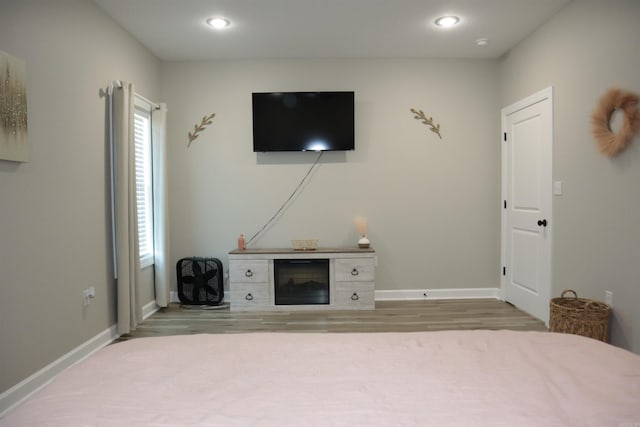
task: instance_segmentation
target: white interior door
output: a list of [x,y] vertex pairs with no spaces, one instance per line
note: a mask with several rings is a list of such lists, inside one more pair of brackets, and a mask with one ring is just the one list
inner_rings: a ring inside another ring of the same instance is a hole
[[553,226],[552,215],[552,149],[553,143],[552,102],[552,89],[548,88],[502,110],[503,143],[502,156],[503,163],[502,172],[503,213],[502,220],[502,259],[503,265],[502,288],[506,301],[548,323],[551,288],[551,242]]

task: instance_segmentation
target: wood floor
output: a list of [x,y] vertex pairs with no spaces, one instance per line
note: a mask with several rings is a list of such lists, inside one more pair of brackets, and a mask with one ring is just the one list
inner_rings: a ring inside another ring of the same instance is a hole
[[349,311],[230,312],[228,307],[221,309],[202,309],[197,307],[174,304],[157,312],[139,324],[136,330],[120,339],[156,336],[209,333],[284,332],[394,332],[429,331],[460,329],[501,329],[547,331],[543,322],[521,311],[507,303],[492,299],[477,299],[475,300],[445,300],[377,301],[375,310]]

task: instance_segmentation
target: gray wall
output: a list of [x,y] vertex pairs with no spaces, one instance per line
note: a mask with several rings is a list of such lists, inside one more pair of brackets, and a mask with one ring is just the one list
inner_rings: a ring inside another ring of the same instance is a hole
[[[159,61],[88,0],[0,0],[0,49],[27,61],[29,138],[31,149],[30,163],[0,162],[0,393],[109,327],[115,323],[115,304],[110,252],[110,222],[108,215],[108,160],[105,139],[105,99],[98,94],[113,78],[135,82],[140,93],[152,98],[159,96]],[[95,285],[97,298],[85,311],[82,306],[82,290]]]
[[552,19],[503,58],[500,68],[501,101],[502,107],[548,86],[554,86],[554,179],[564,181],[564,195],[554,197],[553,295],[558,296],[565,288],[575,289],[581,297],[603,300],[605,290],[613,291],[612,343],[640,353],[640,229],[638,222],[640,215],[640,137],[636,136],[632,145],[616,159],[600,155],[590,131],[590,116],[600,96],[610,87],[619,87],[640,93],[640,4],[637,0],[581,1],[572,2]]
[[[379,256],[375,288],[381,290],[499,287],[500,171],[498,61],[466,60],[351,60],[280,60],[165,63],[162,69],[163,96],[168,105],[171,260],[190,255],[213,255],[227,263],[227,252],[235,247],[238,234],[243,233],[249,238],[267,222],[298,184],[316,158],[317,153],[257,154],[252,152],[251,93],[255,91],[354,90],[356,98],[356,150],[350,153],[326,153],[306,186],[277,222],[255,243],[255,247],[291,247],[290,239],[319,238],[321,246],[356,246],[358,235],[352,219],[361,214],[369,219],[369,237]],[[441,126],[442,140],[414,118],[409,108],[422,109]],[[187,133],[206,114],[217,113],[213,123],[187,148]]]
[[[0,48],[27,61],[31,162],[22,164],[0,161],[0,391],[5,390],[115,323],[115,306],[110,263],[104,99],[97,92],[113,79],[133,81],[144,96],[168,102],[171,261],[197,253],[225,259],[239,233],[251,234],[261,227],[291,192],[315,158],[313,153],[258,155],[251,152],[250,92],[261,90],[356,90],[357,150],[349,154],[327,153],[296,201],[255,245],[288,247],[290,238],[319,237],[323,246],[353,245],[358,237],[351,220],[358,214],[370,217],[369,237],[380,255],[377,289],[498,287],[500,174],[499,115],[500,108],[550,85],[555,87],[555,179],[565,182],[565,195],[555,198],[554,294],[571,287],[586,297],[602,299],[605,288],[614,292],[613,343],[640,352],[639,269],[640,150],[637,143],[615,160],[599,155],[589,132],[589,115],[598,97],[613,84],[640,92],[640,57],[637,50],[640,3],[633,1],[575,1],[500,61],[408,60],[243,61],[162,64],[88,0],[0,0]],[[411,116],[411,107],[422,109],[442,125],[442,141]],[[215,111],[214,123],[187,149],[186,134],[202,116]],[[95,285],[98,297],[87,310],[82,310],[81,290]]]

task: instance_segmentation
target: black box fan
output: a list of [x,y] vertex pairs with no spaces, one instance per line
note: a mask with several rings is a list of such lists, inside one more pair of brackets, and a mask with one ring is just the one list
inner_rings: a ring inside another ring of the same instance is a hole
[[177,283],[178,297],[182,304],[191,305],[219,305],[223,303],[224,292],[223,267],[221,261],[215,258],[192,257],[180,259],[177,263],[176,267],[177,271]]

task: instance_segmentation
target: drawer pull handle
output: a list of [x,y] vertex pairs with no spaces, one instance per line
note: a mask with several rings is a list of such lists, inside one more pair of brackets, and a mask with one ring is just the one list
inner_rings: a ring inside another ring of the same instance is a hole
[[248,277],[252,277],[253,275],[253,271],[252,273],[251,269],[249,269],[245,272],[245,276]]
[[355,268],[353,268],[352,272],[351,270],[351,275],[353,276],[357,276],[359,275],[359,271]]
[[352,296],[351,295],[351,300],[355,301],[359,300],[359,295],[358,297],[357,293],[354,292]]
[[246,300],[250,301],[254,299],[253,295],[250,293],[248,293],[245,297]]

